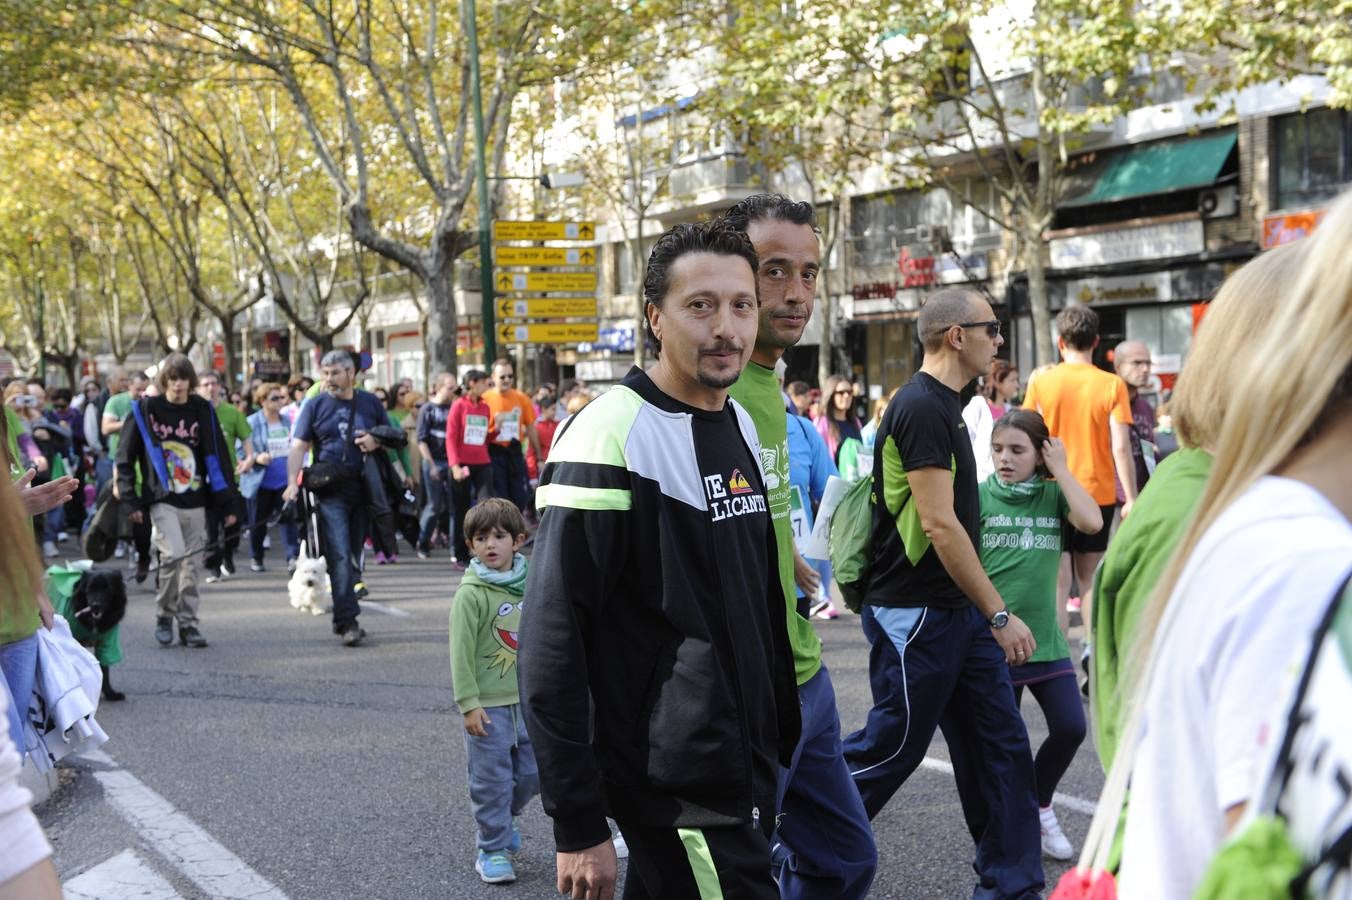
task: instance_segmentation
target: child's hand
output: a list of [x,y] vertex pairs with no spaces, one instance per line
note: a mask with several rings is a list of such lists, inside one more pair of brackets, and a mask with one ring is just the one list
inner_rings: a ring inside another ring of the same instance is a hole
[[1043,462],[1050,474],[1059,480],[1068,472],[1068,466],[1065,446],[1059,438],[1052,437],[1043,442],[1042,449]]
[[468,734],[478,737],[487,737],[487,728],[491,723],[483,708],[476,708],[464,714],[464,725]]

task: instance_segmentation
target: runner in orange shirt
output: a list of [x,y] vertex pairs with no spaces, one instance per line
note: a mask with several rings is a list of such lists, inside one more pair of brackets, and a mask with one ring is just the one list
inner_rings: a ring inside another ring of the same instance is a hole
[[1081,592],[1081,613],[1088,633],[1092,609],[1091,588],[1094,572],[1106,549],[1116,504],[1115,474],[1120,481],[1125,498],[1120,511],[1125,519],[1138,494],[1130,438],[1133,421],[1126,384],[1121,378],[1094,365],[1091,355],[1099,340],[1097,315],[1090,308],[1074,303],[1057,314],[1058,345],[1064,362],[1031,381],[1023,406],[1041,413],[1053,437],[1060,438],[1066,447],[1068,467],[1101,508],[1104,526],[1097,534],[1071,533],[1062,548],[1070,554],[1072,567]]
[[494,362],[492,369],[494,388],[484,393],[482,398],[491,410],[489,455],[492,463],[495,496],[507,498],[524,512],[527,501],[526,466],[522,446],[523,434],[535,452],[537,460],[542,457],[538,437],[534,425],[536,414],[531,398],[515,388],[514,365],[508,358],[500,358]]

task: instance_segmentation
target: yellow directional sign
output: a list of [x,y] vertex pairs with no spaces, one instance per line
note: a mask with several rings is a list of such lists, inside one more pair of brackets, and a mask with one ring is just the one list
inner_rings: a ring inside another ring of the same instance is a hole
[[564,266],[593,265],[596,261],[596,249],[591,247],[575,248],[530,247],[519,247],[497,246],[494,251],[496,264],[500,266]]
[[503,298],[498,301],[496,310],[498,319],[549,318],[556,317],[595,317],[598,313],[597,302],[593,297],[573,298],[515,299]]
[[595,271],[562,273],[558,272],[548,272],[521,274],[498,272],[495,276],[495,287],[500,292],[555,292],[578,291],[595,292],[597,285],[597,275]]
[[599,325],[595,322],[589,323],[557,323],[507,324],[498,327],[498,338],[503,343],[555,343],[596,342],[599,336]]
[[575,222],[553,221],[494,221],[493,226],[493,239],[501,241],[508,240],[517,241],[578,240],[591,241],[595,236],[595,223],[589,221]]

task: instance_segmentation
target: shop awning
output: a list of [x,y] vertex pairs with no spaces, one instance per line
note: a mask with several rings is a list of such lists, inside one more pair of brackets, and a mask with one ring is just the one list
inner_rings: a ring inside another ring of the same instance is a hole
[[1204,187],[1215,183],[1236,144],[1237,136],[1233,128],[1204,136],[1153,142],[1098,153],[1077,168],[1072,160],[1065,198],[1058,205],[1063,208],[1085,206]]

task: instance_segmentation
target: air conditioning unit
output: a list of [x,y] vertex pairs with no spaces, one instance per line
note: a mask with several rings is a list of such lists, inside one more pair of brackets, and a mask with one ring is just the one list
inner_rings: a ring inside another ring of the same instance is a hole
[[1198,201],[1198,210],[1203,219],[1209,219],[1231,217],[1239,215],[1239,207],[1238,188],[1234,185],[1224,185],[1213,188],[1205,189],[1199,192]]

